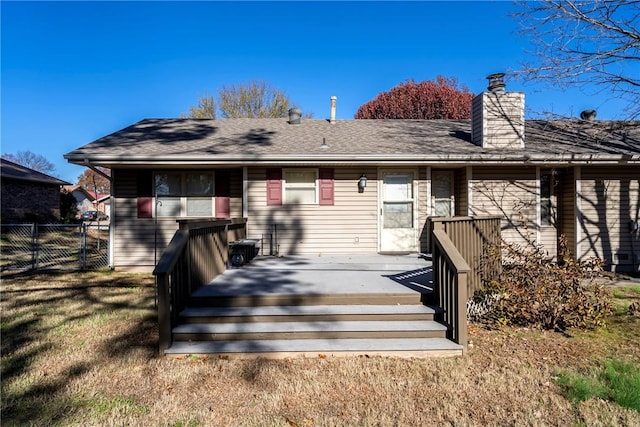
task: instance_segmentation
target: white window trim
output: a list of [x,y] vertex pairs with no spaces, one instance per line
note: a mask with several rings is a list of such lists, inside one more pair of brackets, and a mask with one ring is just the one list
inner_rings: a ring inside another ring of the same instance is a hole
[[[553,204],[555,180],[552,171],[549,169],[544,169],[538,168],[538,199],[537,203],[538,217],[538,223],[540,227],[548,227],[553,226],[554,218]],[[548,180],[549,190],[549,197],[543,197],[542,194],[543,187],[542,186],[542,180],[544,174],[549,176]],[[542,205],[542,201],[548,201],[548,215],[549,224],[543,224]]]
[[[207,170],[194,170],[184,171],[162,170],[153,171],[152,175],[154,194],[153,213],[153,217],[169,219],[176,218],[197,218],[202,216],[187,216],[187,202],[189,198],[211,198],[211,216],[214,217],[216,212],[215,211],[215,171]],[[191,196],[187,195],[187,174],[207,174],[211,176],[212,181],[212,196]],[[181,185],[180,195],[156,195],[156,175],[160,174],[173,174],[180,175]],[[180,215],[168,215],[158,216],[157,207],[159,201],[161,202],[163,198],[180,199]]]
[[[283,168],[282,173],[282,204],[285,205],[319,205],[319,168]],[[309,172],[312,171],[315,173],[314,186],[314,203],[295,203],[287,202],[287,185],[286,176],[288,172]]]
[[[378,172],[379,180],[378,195],[380,201],[379,206],[380,215],[378,219],[378,225],[380,229],[384,228],[384,222],[383,213],[386,203],[411,203],[412,207],[412,227],[407,227],[406,229],[412,228],[417,230],[419,218],[418,203],[419,183],[418,185],[419,169],[379,169]],[[412,196],[404,199],[395,201],[391,200],[385,200],[384,189],[385,178],[388,176],[393,176],[396,175],[402,175],[400,176],[411,175],[411,180],[409,187]]]

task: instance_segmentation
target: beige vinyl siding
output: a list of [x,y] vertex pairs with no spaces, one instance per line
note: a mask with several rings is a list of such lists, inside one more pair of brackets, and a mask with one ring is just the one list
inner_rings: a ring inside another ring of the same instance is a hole
[[537,192],[536,171],[534,167],[473,167],[472,174],[472,185],[473,189],[471,211],[473,215],[499,215],[503,217],[502,224],[502,236],[505,241],[516,244],[535,244],[537,236],[536,220],[537,216],[536,196]]
[[167,218],[158,219],[157,225],[154,218],[137,218],[137,203],[136,198],[116,198],[117,210],[114,226],[114,268],[118,270],[131,271],[152,271],[157,260],[168,245],[178,227],[176,220]]
[[[154,266],[154,258],[158,257],[162,250],[168,243],[177,227],[175,220],[167,224],[168,220],[164,219],[158,226],[157,233],[154,219],[137,219],[137,182],[138,170],[116,169],[113,173],[113,184],[112,198],[116,208],[115,213],[111,218],[111,225],[113,229],[113,248],[114,252],[113,267],[117,270],[151,271]],[[158,242],[158,245],[155,249],[156,235]]]
[[478,95],[472,101],[472,141],[475,145],[482,146],[483,144],[483,136],[486,131],[485,127],[486,123],[485,118],[486,113],[484,111],[483,104],[484,100],[482,96]]
[[242,217],[243,207],[242,192],[243,194],[243,174],[242,169],[231,169],[230,172],[230,216],[233,218]]
[[600,258],[617,270],[629,270],[638,268],[640,249],[640,239],[636,236],[632,236],[629,230],[629,224],[631,220],[638,220],[640,189],[639,185],[640,173],[637,167],[624,167],[618,166],[610,168],[582,167],[582,173],[580,201],[581,209],[581,237],[580,245],[582,252],[580,258],[596,257]]
[[458,216],[467,216],[468,214],[469,199],[468,196],[468,185],[467,168],[461,168],[454,171],[454,180],[455,214]]
[[[137,178],[139,171],[130,169],[118,169],[113,171],[113,187],[112,200],[116,208],[114,213],[111,217],[111,224],[113,228],[113,267],[118,270],[129,271],[141,271],[150,272],[173,236],[178,227],[177,218],[141,218],[137,218],[137,201],[138,197]],[[230,177],[231,181],[231,217],[238,217],[242,216],[242,170],[233,170]],[[147,172],[151,178],[151,173]]]
[[418,208],[418,225],[419,247],[419,251],[422,253],[429,253],[429,231],[427,221],[427,219],[431,212],[430,181],[428,168],[423,167],[418,169],[418,176],[416,200]]
[[[378,208],[376,183],[377,177],[376,168],[360,168],[356,169],[334,168],[334,205],[292,205],[268,206],[266,198],[266,168],[248,168],[248,197],[249,201],[248,238],[259,238],[273,231],[273,225],[277,224],[277,237],[280,255],[315,255],[361,253],[375,253],[377,249]],[[368,181],[367,186],[363,193],[358,193],[357,182],[362,173],[366,174]],[[268,240],[262,242],[268,249]]]
[[572,167],[562,171],[561,180],[558,187],[559,221],[559,233],[565,237],[569,253],[575,257],[576,253],[576,235],[575,231],[576,217],[576,196],[575,173]]
[[558,235],[557,230],[555,226],[540,226],[540,239],[539,243],[540,247],[543,252],[548,258],[553,260],[557,260],[558,240]]

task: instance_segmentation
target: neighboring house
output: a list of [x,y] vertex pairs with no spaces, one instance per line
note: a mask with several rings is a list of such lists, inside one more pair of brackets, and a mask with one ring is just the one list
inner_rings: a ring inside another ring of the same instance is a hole
[[104,195],[98,194],[96,201],[97,206],[98,210],[104,213],[109,217],[110,217],[111,211],[111,206],[110,202],[111,200],[111,196],[109,195]]
[[67,185],[62,188],[72,194],[76,200],[78,212],[78,216],[79,216],[86,211],[98,210],[108,215],[110,214],[110,195],[104,195],[90,191],[79,185]]
[[94,203],[95,198],[91,193],[79,185],[67,185],[62,188],[69,193],[72,194],[75,199],[78,212],[79,217],[83,212],[91,210],[95,210]]
[[58,222],[60,218],[60,188],[68,183],[59,179],[4,159],[0,159],[1,191],[1,217],[3,223],[20,222]]
[[578,258],[600,256],[615,270],[638,270],[640,245],[637,229],[640,195],[640,123],[585,120],[524,120],[524,93],[504,91],[504,84],[492,82],[491,89],[472,100],[473,120],[336,120],[333,100],[329,120],[302,119],[295,110],[288,119],[146,119],[64,155],[72,163],[110,168],[112,172],[113,266],[117,269],[153,269],[154,251],[163,251],[177,227],[176,219],[187,217],[247,217],[248,238],[277,234],[279,255],[314,255],[368,253],[428,252],[428,216],[501,215],[503,237],[509,242],[542,246],[551,258],[557,255],[559,236],[565,235],[570,251]]

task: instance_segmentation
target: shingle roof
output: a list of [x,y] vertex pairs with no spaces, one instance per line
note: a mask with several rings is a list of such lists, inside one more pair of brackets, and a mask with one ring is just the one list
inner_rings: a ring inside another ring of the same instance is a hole
[[62,188],[68,192],[71,193],[75,191],[79,191],[85,194],[86,198],[92,200],[97,200],[103,198],[109,197],[109,194],[104,194],[96,193],[93,191],[87,189],[80,185],[76,184],[77,185],[66,185]]
[[70,183],[48,175],[2,158],[0,161],[0,174],[3,179],[11,179],[35,182],[54,185],[67,185]]
[[297,125],[289,124],[286,119],[146,119],[92,142],[65,155],[70,162],[81,163],[86,159],[97,164],[114,164],[164,162],[260,163],[284,161],[353,162],[392,161],[486,161],[534,159],[541,161],[568,161],[572,159],[605,159],[624,158],[636,162],[640,161],[640,122],[572,121],[551,121],[535,120],[526,122],[524,149],[511,151],[484,149],[471,143],[471,121],[461,120],[340,120],[332,124],[325,120],[303,120]]

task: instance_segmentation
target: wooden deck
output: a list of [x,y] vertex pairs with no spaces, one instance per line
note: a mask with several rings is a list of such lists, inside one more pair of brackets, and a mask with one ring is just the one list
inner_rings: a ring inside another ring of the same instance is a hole
[[431,263],[417,255],[395,256],[363,255],[339,257],[294,258],[258,257],[243,267],[229,269],[209,283],[194,291],[189,306],[180,313],[180,322],[173,330],[173,344],[164,354],[200,353],[244,357],[274,357],[368,354],[422,357],[462,355],[462,347],[446,339],[447,326],[438,321],[439,309],[428,305],[431,281]]
[[197,297],[239,295],[275,295],[279,294],[296,295],[381,294],[403,294],[412,295],[431,292],[431,263],[417,255],[396,256],[368,255],[357,256],[304,258],[300,257],[257,257],[251,263],[239,268],[228,269],[208,284],[195,291],[193,295]]

